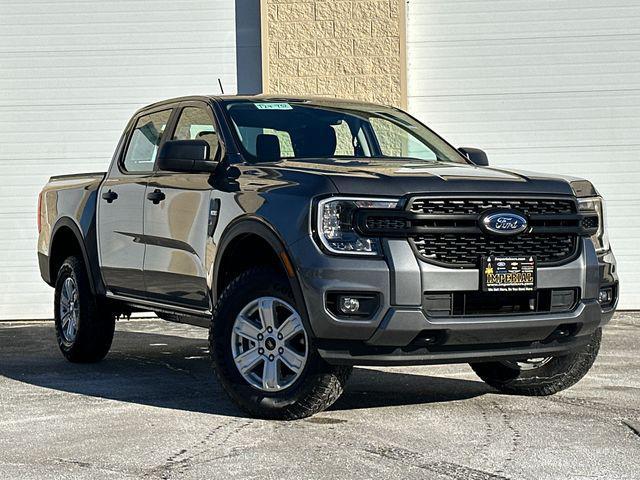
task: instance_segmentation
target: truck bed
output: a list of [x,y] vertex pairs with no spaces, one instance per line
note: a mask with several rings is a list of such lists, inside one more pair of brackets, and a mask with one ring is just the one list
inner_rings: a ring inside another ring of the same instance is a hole
[[97,260],[97,254],[95,229],[97,197],[98,191],[106,173],[102,172],[85,173],[52,176],[42,190],[39,202],[39,219],[40,229],[38,241],[38,252],[41,274],[47,283],[51,284],[52,278],[51,268],[55,270],[56,265],[50,265],[51,243],[57,232],[61,227],[73,231],[82,238],[82,244],[85,249],[84,253],[92,260]]

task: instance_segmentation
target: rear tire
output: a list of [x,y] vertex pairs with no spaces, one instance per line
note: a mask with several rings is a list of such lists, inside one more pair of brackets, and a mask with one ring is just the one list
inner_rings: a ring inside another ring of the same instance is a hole
[[532,396],[543,396],[552,395],[574,385],[586,375],[592,366],[597,356],[601,343],[602,331],[599,327],[591,336],[587,345],[573,351],[567,355],[542,359],[538,363],[528,362],[500,362],[472,363],[471,367],[484,382],[502,392],[510,394]]
[[67,360],[76,363],[92,363],[100,361],[107,355],[112,343],[115,327],[115,315],[92,294],[84,262],[78,257],[72,256],[65,260],[59,270],[55,284],[54,309],[55,326],[57,340],[60,350]]
[[310,416],[329,407],[340,397],[351,371],[350,367],[331,366],[319,357],[313,344],[313,340],[300,314],[301,308],[297,306],[287,278],[270,269],[254,268],[243,273],[226,287],[214,310],[209,339],[211,356],[217,377],[232,401],[251,416],[269,419],[293,420]]

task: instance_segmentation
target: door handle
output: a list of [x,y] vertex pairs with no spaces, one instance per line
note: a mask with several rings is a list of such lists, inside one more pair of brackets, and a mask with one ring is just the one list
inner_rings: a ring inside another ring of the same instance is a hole
[[157,189],[147,194],[147,199],[151,201],[153,202],[151,203],[158,205],[161,201],[165,200],[166,196],[161,190]]
[[107,191],[102,194],[102,198],[107,201],[107,203],[111,204],[112,202],[118,198],[118,194],[115,192],[111,190]]

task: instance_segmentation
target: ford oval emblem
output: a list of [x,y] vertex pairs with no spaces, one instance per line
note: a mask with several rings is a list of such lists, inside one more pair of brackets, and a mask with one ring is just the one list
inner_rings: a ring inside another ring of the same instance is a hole
[[486,214],[481,219],[481,224],[486,231],[493,234],[504,235],[515,235],[523,232],[527,229],[528,225],[527,219],[521,215],[510,211],[501,211]]

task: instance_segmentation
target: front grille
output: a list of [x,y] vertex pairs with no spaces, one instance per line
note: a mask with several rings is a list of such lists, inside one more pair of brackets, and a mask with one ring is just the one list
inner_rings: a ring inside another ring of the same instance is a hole
[[575,201],[568,199],[469,199],[458,199],[414,198],[410,204],[410,211],[423,214],[440,215],[467,214],[479,215],[488,210],[495,209],[511,209],[519,211],[528,215],[552,215],[575,214]]
[[366,221],[366,227],[371,230],[391,230],[402,231],[408,227],[408,221],[403,219],[396,218],[382,217],[369,217]]
[[[574,258],[578,251],[578,231],[586,226],[581,223],[589,218],[578,218],[575,200],[570,199],[502,198],[477,199],[473,198],[436,198],[423,197],[411,199],[406,210],[415,216],[415,221],[408,227],[409,237],[418,255],[425,261],[456,268],[479,268],[480,258],[491,255],[500,256],[535,256],[539,266],[559,265]],[[516,211],[527,216],[530,227],[525,233],[512,236],[499,236],[488,233],[478,227],[480,217],[486,212],[503,209]],[[380,219],[381,223],[396,231],[403,228],[395,218]],[[412,225],[423,225],[423,229],[410,230]]]
[[453,266],[475,268],[479,266],[479,257],[492,255],[499,256],[520,256],[524,255],[536,257],[537,265],[557,264],[573,256],[576,250],[576,235],[571,234],[557,235],[532,235],[524,234],[512,237],[494,237],[482,234],[427,234],[413,237],[412,240],[418,253],[425,259]]

